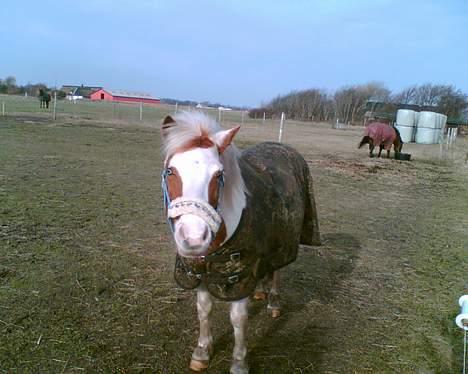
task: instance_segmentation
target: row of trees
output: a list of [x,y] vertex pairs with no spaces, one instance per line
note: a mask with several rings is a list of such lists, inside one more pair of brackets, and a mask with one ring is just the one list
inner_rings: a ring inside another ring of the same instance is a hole
[[7,94],[22,95],[26,94],[29,96],[37,96],[40,89],[48,90],[46,84],[42,83],[33,84],[29,83],[23,86],[17,84],[16,78],[13,76],[9,76],[4,79],[0,79],[0,94]]
[[306,121],[326,121],[338,119],[341,123],[354,123],[361,122],[367,111],[376,109],[393,114],[398,107],[411,106],[425,110],[432,110],[445,114],[449,117],[459,117],[468,106],[468,97],[460,90],[451,85],[431,84],[415,85],[394,94],[381,83],[371,82],[366,84],[342,87],[331,95],[322,89],[311,89],[299,91],[294,91],[286,95],[278,96],[262,107],[251,110],[249,113],[252,118],[261,118],[264,114],[268,118],[279,116],[283,111],[288,118]]
[[[332,94],[322,89],[315,88],[299,91],[294,91],[288,94],[278,96],[262,107],[250,110],[249,115],[253,118],[262,118],[264,114],[266,118],[279,117],[283,111],[288,118],[306,121],[324,121],[337,120],[343,123],[357,123],[361,121],[369,110],[376,110],[393,114],[399,106],[414,106],[423,110],[431,110],[446,114],[449,118],[460,117],[468,107],[468,96],[459,89],[451,85],[433,84],[414,85],[394,94],[381,83],[375,82],[370,83],[342,87]],[[0,79],[0,94],[15,94],[33,96],[37,96],[40,89],[49,90],[44,83],[17,85],[15,76],[9,76],[4,79]],[[164,102],[195,105],[195,102],[164,99]],[[57,98],[65,98],[65,92],[57,91]],[[206,105],[217,107],[221,105],[206,103]]]

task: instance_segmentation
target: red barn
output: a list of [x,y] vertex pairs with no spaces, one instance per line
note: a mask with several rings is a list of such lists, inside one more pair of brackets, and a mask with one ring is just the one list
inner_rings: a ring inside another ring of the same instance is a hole
[[139,102],[151,104],[156,104],[160,103],[160,99],[152,97],[151,95],[144,93],[124,91],[120,90],[116,90],[100,89],[90,95],[90,99],[94,101],[108,101],[131,102]]

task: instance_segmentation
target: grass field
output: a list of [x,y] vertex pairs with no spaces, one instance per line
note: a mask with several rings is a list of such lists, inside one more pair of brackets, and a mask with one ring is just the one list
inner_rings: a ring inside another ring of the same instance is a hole
[[[63,112],[54,123],[49,114],[12,102],[20,108],[0,119],[0,373],[117,373],[185,373],[198,330],[194,293],[180,290],[173,280],[174,250],[162,212],[160,184],[161,163],[159,121],[169,108],[155,108],[152,116],[141,123],[134,119],[112,119],[113,108],[91,103],[77,104],[75,115]],[[251,373],[460,373],[463,355],[462,332],[453,322],[459,311],[457,298],[468,290],[467,264],[468,236],[468,169],[463,160],[468,142],[460,137],[452,152],[439,159],[439,146],[404,145],[413,158],[411,162],[367,158],[367,151],[355,149],[363,129],[332,130],[327,124],[287,122],[283,140],[297,148],[306,157],[313,175],[323,242],[322,247],[302,247],[299,259],[283,271],[282,295],[285,313],[277,320],[269,319],[263,302],[251,302],[248,336]],[[228,372],[233,341],[226,304],[218,302],[214,311],[215,352],[208,373]],[[242,149],[257,142],[277,139],[278,122],[246,121],[236,141]],[[239,123],[239,118],[226,118],[222,126]]]
[[[57,120],[62,122],[91,121],[109,122],[120,124],[126,124],[133,123],[142,125],[149,124],[153,124],[157,122],[166,115],[174,112],[176,108],[172,105],[161,104],[157,105],[145,104],[142,107],[142,117],[140,121],[140,103],[132,103],[80,100],[74,102],[67,100],[58,100],[56,106],[56,114]],[[44,118],[53,119],[53,101],[51,101],[48,109],[39,109],[39,99],[32,97],[26,97],[0,94],[0,111],[4,107],[7,115],[28,114],[33,114]],[[242,122],[242,113],[238,111],[225,111],[221,112],[221,117],[217,109],[209,109],[208,111],[214,118],[221,119],[221,122]],[[179,106],[177,110],[195,110],[192,108]],[[247,114],[245,112],[244,121],[249,121]]]

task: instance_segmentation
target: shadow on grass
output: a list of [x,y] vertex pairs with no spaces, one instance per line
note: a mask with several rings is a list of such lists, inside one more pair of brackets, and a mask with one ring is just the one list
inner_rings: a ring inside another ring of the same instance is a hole
[[[311,372],[321,363],[321,354],[327,350],[327,323],[334,318],[330,315],[324,316],[322,306],[333,301],[337,291],[350,276],[354,268],[355,261],[361,248],[359,241],[352,235],[344,233],[323,234],[323,245],[319,247],[301,247],[297,261],[281,271],[282,317],[273,320],[266,311],[266,302],[252,301],[249,310],[248,338],[249,350],[249,362],[252,373],[275,372],[291,372],[295,370]],[[234,337],[230,327],[214,341],[215,352],[214,363],[222,355],[230,358]],[[212,367],[209,372],[219,372],[219,367]]]

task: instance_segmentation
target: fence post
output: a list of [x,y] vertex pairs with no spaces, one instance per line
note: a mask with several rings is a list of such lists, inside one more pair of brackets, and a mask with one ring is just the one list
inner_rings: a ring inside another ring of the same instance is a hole
[[280,128],[279,133],[279,137],[278,142],[280,142],[281,144],[282,138],[283,128],[285,116],[285,114],[286,113],[282,112],[281,117]]
[[221,124],[221,110],[222,109],[218,108],[218,123]]
[[244,125],[244,116],[245,112],[246,111],[242,110],[242,125]]
[[56,119],[56,108],[57,98],[57,94],[55,90],[54,92],[54,98],[53,113],[53,118],[55,122]]
[[458,127],[453,129],[454,130],[453,133],[453,138],[452,142],[454,142],[456,140],[458,132]]
[[266,115],[265,111],[264,113],[263,111],[263,125],[265,123]]
[[142,121],[143,115],[143,104],[140,100],[139,116],[140,121]]
[[175,105],[175,109],[174,114],[177,114],[178,108],[178,104],[176,101]]
[[5,116],[5,103],[6,102],[2,101],[2,116]]

